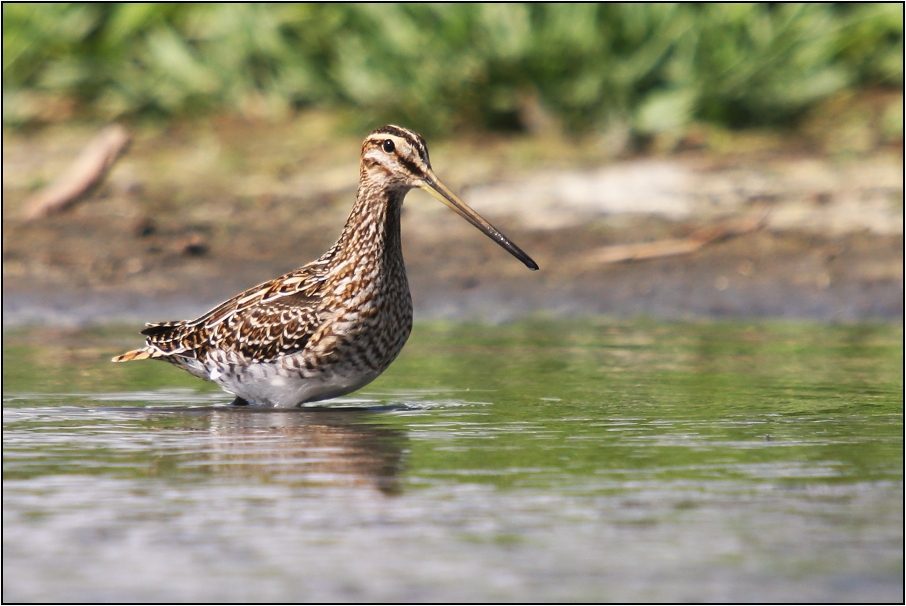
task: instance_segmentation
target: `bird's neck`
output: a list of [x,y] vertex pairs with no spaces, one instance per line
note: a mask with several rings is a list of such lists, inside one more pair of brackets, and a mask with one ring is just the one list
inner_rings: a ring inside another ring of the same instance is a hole
[[407,192],[399,189],[381,189],[370,187],[368,183],[363,183],[358,190],[355,204],[346,222],[340,237],[330,252],[335,262],[346,262],[356,266],[370,266],[382,273],[388,270],[395,271],[403,271],[403,265],[400,232],[400,218],[403,200]]

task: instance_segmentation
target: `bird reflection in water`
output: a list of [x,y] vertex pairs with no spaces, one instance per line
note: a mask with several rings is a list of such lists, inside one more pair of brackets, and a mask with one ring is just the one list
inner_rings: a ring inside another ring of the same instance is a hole
[[[254,477],[269,482],[294,485],[322,485],[372,487],[389,496],[401,493],[400,474],[408,441],[404,432],[377,422],[379,413],[365,409],[339,409],[291,410],[248,408],[196,408],[179,411],[195,418],[187,423],[194,429],[207,430],[206,448],[198,455],[198,464],[206,466],[216,475]],[[205,420],[199,427],[199,415]]]

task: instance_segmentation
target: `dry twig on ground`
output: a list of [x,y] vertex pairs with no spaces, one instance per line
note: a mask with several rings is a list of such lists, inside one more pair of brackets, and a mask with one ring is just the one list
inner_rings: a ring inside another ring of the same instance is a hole
[[667,257],[693,253],[708,244],[730,237],[756,231],[762,227],[770,211],[766,209],[760,209],[743,216],[724,220],[714,225],[700,228],[687,237],[667,239],[644,243],[605,246],[592,251],[588,257],[589,262],[599,264],[617,263]]
[[28,199],[23,207],[23,217],[27,220],[34,220],[66,209],[82,198],[103,179],[116,160],[126,148],[131,140],[131,136],[122,125],[111,125],[104,129],[88,143],[82,152],[64,173],[52,183]]

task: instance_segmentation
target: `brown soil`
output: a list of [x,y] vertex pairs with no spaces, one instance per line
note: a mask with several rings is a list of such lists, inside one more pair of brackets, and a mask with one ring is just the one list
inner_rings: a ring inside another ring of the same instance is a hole
[[[625,212],[590,203],[531,196],[541,185],[507,202],[506,195],[522,184],[542,184],[560,174],[576,179],[612,178],[596,171],[602,166],[616,174],[648,159],[616,159],[600,141],[577,143],[557,138],[465,138],[432,146],[432,164],[441,177],[488,218],[539,262],[542,271],[531,272],[448,210],[418,193],[410,194],[403,219],[404,249],[417,316],[502,321],[532,313],[645,315],[669,318],[708,316],[759,317],[765,316],[849,320],[903,316],[902,155],[876,149],[853,157],[830,157],[779,142],[742,152],[689,151],[658,157],[659,166],[686,180],[663,194],[685,204],[684,211]],[[137,130],[132,147],[116,165],[103,186],[66,213],[27,223],[19,217],[24,199],[59,174],[93,134],[92,129],[67,126],[4,134],[3,275],[4,323],[166,320],[192,316],[234,293],[310,261],[326,250],[337,236],[354,197],[360,136],[335,137],[336,125],[321,117],[304,117],[289,125],[270,126],[218,121],[161,131]],[[753,204],[773,209],[767,229],[712,243],[690,255],[618,264],[591,263],[589,253],[605,245],[684,237],[718,219],[750,210]],[[845,175],[831,184],[827,175]]]

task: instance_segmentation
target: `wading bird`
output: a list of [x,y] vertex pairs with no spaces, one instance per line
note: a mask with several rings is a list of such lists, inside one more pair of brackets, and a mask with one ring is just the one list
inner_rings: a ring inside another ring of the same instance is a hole
[[164,360],[200,378],[214,382],[236,397],[234,404],[290,407],[346,395],[373,381],[394,361],[410,335],[412,323],[412,303],[401,249],[400,216],[405,195],[413,188],[423,188],[457,213],[534,271],[538,264],[443,185],[432,170],[426,145],[420,134],[392,125],[377,129],[365,139],[362,150],[359,185],[354,206],[336,243],[320,258],[296,270],[242,292],[194,320],[151,323],[141,332],[147,337],[144,347],[113,358],[114,362],[147,359]]

